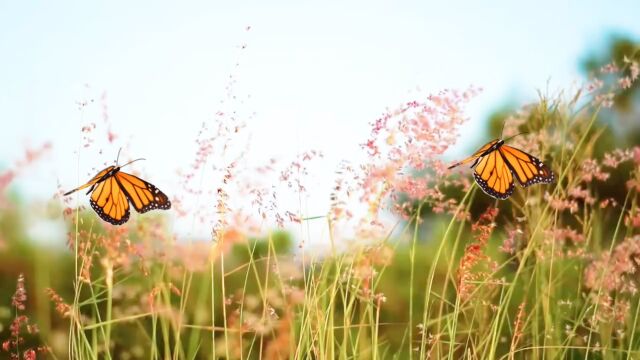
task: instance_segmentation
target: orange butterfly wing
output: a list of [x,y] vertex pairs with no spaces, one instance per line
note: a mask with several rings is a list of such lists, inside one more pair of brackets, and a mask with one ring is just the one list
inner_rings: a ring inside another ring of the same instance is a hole
[[98,184],[91,195],[90,204],[94,210],[103,220],[115,225],[121,225],[128,221],[130,216],[129,203],[124,193],[120,188],[114,176],[110,176]]
[[[476,152],[467,158],[461,161],[455,163],[449,166],[448,169],[452,169],[453,168],[478,159],[482,157],[484,153],[488,150],[500,140],[496,139],[489,142],[476,151]],[[476,164],[475,162],[471,167],[475,166]]]
[[507,145],[502,145],[498,150],[506,162],[513,172],[515,176],[523,187],[527,187],[533,184],[540,183],[553,183],[555,180],[555,176],[553,172],[537,158],[523,151]]
[[514,183],[513,174],[498,151],[493,151],[482,157],[475,167],[473,175],[476,182],[485,193],[491,196],[502,200],[506,199],[513,193],[514,187]]
[[121,171],[115,174],[116,181],[126,195],[127,198],[131,203],[138,213],[144,213],[153,209],[162,209],[166,210],[171,208],[171,203],[166,194],[165,194],[152,184],[141,179],[133,175]]
[[66,196],[71,194],[79,190],[92,186],[96,184],[110,171],[116,167],[113,166],[109,166],[101,171],[93,177],[90,181],[83,185],[79,187],[69,191],[63,194],[63,196]]

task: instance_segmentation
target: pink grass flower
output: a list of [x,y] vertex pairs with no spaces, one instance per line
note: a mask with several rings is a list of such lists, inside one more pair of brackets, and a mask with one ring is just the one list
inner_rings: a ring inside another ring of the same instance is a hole
[[475,241],[467,246],[460,262],[457,273],[458,283],[458,295],[465,301],[469,300],[470,296],[476,288],[476,282],[481,281],[485,281],[490,277],[490,273],[483,271],[473,271],[479,264],[484,263],[488,266],[489,270],[495,269],[498,265],[485,254],[484,250],[491,235],[496,225],[495,220],[499,212],[498,208],[489,207],[472,226]]
[[[465,92],[451,91],[444,91],[438,94],[429,96],[425,99],[406,102],[396,109],[389,110],[372,123],[371,136],[362,145],[369,155],[369,162],[362,167],[364,172],[359,183],[362,189],[360,200],[368,204],[371,216],[377,216],[378,211],[384,206],[386,199],[396,199],[402,194],[408,198],[408,202],[419,200],[427,201],[430,206],[440,211],[452,211],[451,203],[446,201],[437,184],[444,181],[445,168],[437,159],[456,142],[460,128],[467,120],[463,112],[463,106],[478,93],[479,89],[471,88]],[[423,174],[418,177],[414,174],[419,171]],[[395,209],[402,209],[408,207],[400,206]]]
[[26,341],[25,336],[32,336],[39,332],[37,325],[31,323],[29,317],[22,313],[26,310],[27,300],[27,294],[25,284],[25,278],[23,274],[20,274],[17,280],[15,293],[13,294],[11,303],[15,310],[15,316],[9,327],[10,335],[6,340],[2,341],[2,351],[7,352],[10,359],[35,359],[37,353],[43,353],[48,351],[48,348],[42,346],[35,348],[27,348],[20,354],[20,348]]
[[638,291],[634,278],[638,264],[640,266],[640,236],[635,236],[626,239],[616,246],[612,254],[605,252],[585,269],[584,278],[584,283],[587,288],[596,289],[601,286],[605,291],[610,292],[616,291],[622,293],[629,293],[634,294]]
[[639,78],[638,77],[640,73],[640,67],[637,61],[636,63],[635,61],[631,63],[630,68],[630,77],[631,81],[634,81]]
[[520,238],[523,233],[519,226],[514,229],[508,229],[507,236],[499,248],[499,250],[507,254],[514,255],[516,254],[518,243],[518,238]]
[[635,163],[636,166],[640,167],[640,146],[637,146],[633,148],[633,159]]
[[611,74],[619,71],[619,68],[613,62],[603,66],[600,68],[600,72],[606,74]]
[[13,167],[0,173],[0,208],[6,203],[4,196],[6,191],[11,184],[20,174],[24,170],[42,158],[51,150],[52,146],[50,142],[46,142],[38,147],[32,148],[29,147],[25,149],[24,157],[18,160],[14,163]]
[[629,89],[632,85],[632,81],[630,77],[624,76],[626,77],[623,77],[618,79],[618,85],[623,89]]

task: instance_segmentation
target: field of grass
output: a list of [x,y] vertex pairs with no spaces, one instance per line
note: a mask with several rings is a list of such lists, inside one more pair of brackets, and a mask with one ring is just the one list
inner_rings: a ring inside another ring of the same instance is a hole
[[[517,187],[510,199],[501,202],[486,195],[475,185],[467,168],[450,171],[440,156],[459,140],[458,131],[465,123],[464,106],[479,90],[447,91],[401,105],[375,120],[362,149],[369,155],[367,164],[340,163],[327,215],[278,210],[270,187],[238,192],[237,156],[223,163],[219,184],[195,176],[195,190],[214,189],[216,203],[203,205],[208,212],[178,216],[213,216],[211,242],[175,238],[169,220],[160,211],[133,218],[124,226],[106,225],[88,208],[75,208],[68,199],[49,206],[48,212],[64,215],[68,225],[68,249],[49,249],[30,243],[18,199],[4,199],[0,215],[2,294],[15,294],[0,301],[0,350],[4,359],[149,359],[280,358],[489,359],[640,359],[638,268],[640,264],[640,146],[620,146],[613,134],[618,125],[604,122],[602,114],[615,105],[616,95],[636,83],[638,62],[629,61],[601,69],[601,77],[616,76],[617,82],[594,80],[582,88],[554,95],[541,95],[539,102],[524,106],[506,119],[503,138],[522,133],[509,143],[539,157],[555,172],[556,183]],[[255,227],[264,218],[286,227],[324,226],[331,239],[323,251],[309,250],[283,230]],[[304,193],[303,174],[317,152],[308,152],[277,174],[286,192]],[[195,161],[196,170],[218,155],[204,140]],[[232,139],[237,128],[222,119],[213,141]],[[247,196],[252,206],[240,210],[229,205],[234,196]],[[11,182],[6,172],[1,181]]]

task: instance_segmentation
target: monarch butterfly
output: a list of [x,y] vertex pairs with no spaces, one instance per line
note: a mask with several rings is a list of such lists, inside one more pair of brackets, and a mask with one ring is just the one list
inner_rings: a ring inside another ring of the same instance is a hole
[[495,139],[483,146],[472,155],[464,160],[452,164],[448,169],[473,161],[471,168],[475,167],[473,176],[476,182],[485,193],[495,198],[503,200],[508,198],[514,191],[514,176],[523,188],[538,183],[551,183],[555,181],[555,174],[537,158],[523,151],[507,145],[503,139]]
[[103,220],[115,225],[121,225],[128,221],[130,215],[129,202],[135,208],[138,213],[144,213],[153,209],[170,209],[171,203],[166,195],[153,185],[133,175],[123,172],[121,168],[135,161],[144,159],[137,159],[121,166],[116,165],[109,166],[96,174],[89,182],[64,194],[66,196],[90,186],[87,194],[91,193],[90,204],[93,209]]

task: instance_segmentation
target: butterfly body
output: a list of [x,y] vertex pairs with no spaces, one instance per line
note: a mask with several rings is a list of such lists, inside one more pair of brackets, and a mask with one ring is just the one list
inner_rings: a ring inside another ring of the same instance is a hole
[[551,183],[555,181],[555,174],[537,158],[523,151],[505,144],[504,139],[495,139],[482,147],[471,156],[450,166],[449,169],[469,162],[473,162],[471,166],[474,170],[474,178],[476,182],[485,193],[497,199],[507,199],[513,192],[516,178],[523,188],[538,183]]
[[90,181],[79,187],[64,194],[65,196],[82,189],[89,187],[87,194],[91,193],[90,204],[96,213],[104,220],[114,225],[120,225],[125,223],[130,218],[130,203],[138,213],[144,213],[153,209],[170,209],[171,203],[165,194],[152,184],[145,181],[135,176],[122,171],[120,166],[110,166],[97,173]]

